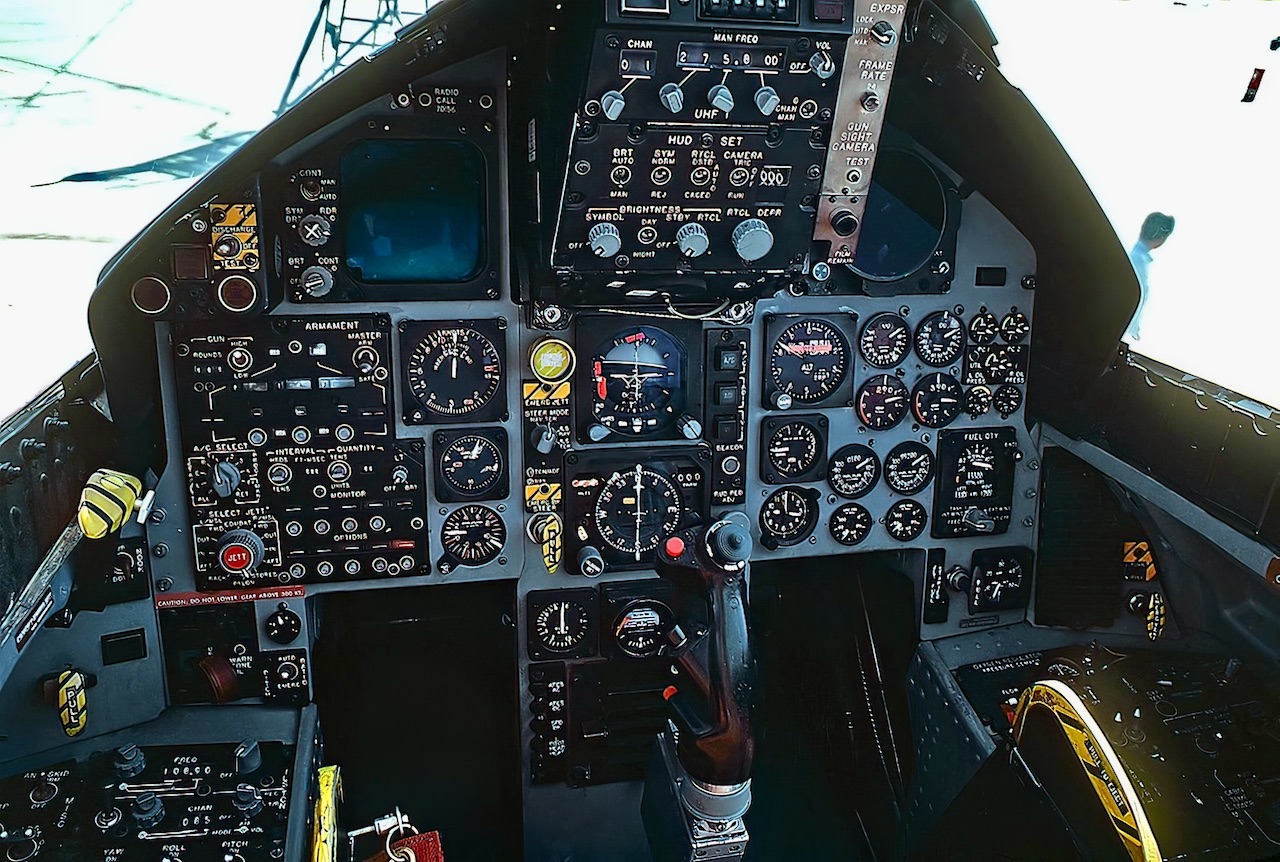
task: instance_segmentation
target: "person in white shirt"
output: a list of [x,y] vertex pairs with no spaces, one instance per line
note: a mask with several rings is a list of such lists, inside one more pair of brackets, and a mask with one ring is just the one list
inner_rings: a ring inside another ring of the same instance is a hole
[[1130,343],[1140,340],[1141,318],[1149,296],[1149,267],[1152,260],[1151,251],[1163,245],[1173,231],[1175,224],[1174,217],[1158,212],[1152,212],[1146,217],[1142,225],[1139,238],[1130,252],[1130,260],[1138,279],[1140,290],[1140,297],[1138,305],[1124,335],[1124,340]]

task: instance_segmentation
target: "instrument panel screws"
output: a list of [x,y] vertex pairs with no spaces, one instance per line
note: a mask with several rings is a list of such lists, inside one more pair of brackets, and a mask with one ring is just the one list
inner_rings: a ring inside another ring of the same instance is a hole
[[620,47],[620,39],[615,35],[606,36],[605,44],[608,49],[615,50]]
[[1038,470],[1040,466],[1039,460],[1031,460],[1028,464],[1029,469],[1034,470]]
[[1034,524],[1034,519],[1029,516],[1023,519],[1022,523],[1024,527],[1032,527]]
[[205,233],[209,228],[209,223],[200,217],[197,217],[192,220],[191,224],[192,230],[196,233]]
[[1035,276],[1031,275],[1027,275],[1022,278],[1021,283],[1022,288],[1029,290],[1034,290],[1037,284]]
[[814,180],[821,178],[821,168],[817,165],[811,165],[807,170],[807,177]]
[[155,545],[152,550],[154,557],[161,558],[167,556],[169,549],[165,543],[162,542]]
[[831,274],[831,270],[829,264],[823,260],[814,264],[811,270],[811,274],[814,279],[821,282],[828,280]]
[[159,592],[167,592],[172,589],[173,583],[172,579],[167,577],[159,579],[156,583],[156,587]]
[[161,508],[155,508],[150,513],[147,520],[152,524],[162,524],[168,515],[165,510]]

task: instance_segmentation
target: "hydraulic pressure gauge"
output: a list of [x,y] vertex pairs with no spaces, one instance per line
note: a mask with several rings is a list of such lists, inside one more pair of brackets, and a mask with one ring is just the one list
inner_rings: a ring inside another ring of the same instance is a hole
[[969,324],[969,338],[976,344],[989,344],[996,339],[999,329],[998,321],[994,314],[984,310],[974,316]]
[[1030,323],[1025,314],[1014,309],[1001,320],[1000,327],[1000,333],[1006,342],[1013,344],[1022,342],[1030,333],[1031,328]]

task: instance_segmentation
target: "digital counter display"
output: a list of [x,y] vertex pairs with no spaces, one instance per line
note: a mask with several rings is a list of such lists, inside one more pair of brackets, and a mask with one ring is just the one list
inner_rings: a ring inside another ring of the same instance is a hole
[[786,66],[786,48],[765,48],[758,46],[735,46],[711,43],[681,42],[678,47],[677,64],[682,68],[719,70],[738,69],[752,71],[782,71]]

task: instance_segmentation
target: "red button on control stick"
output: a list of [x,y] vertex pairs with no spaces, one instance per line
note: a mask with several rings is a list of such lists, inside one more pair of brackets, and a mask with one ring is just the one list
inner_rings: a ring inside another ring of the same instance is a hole
[[672,536],[666,540],[664,547],[665,554],[673,559],[679,558],[683,553],[686,546],[684,540],[677,536]]

